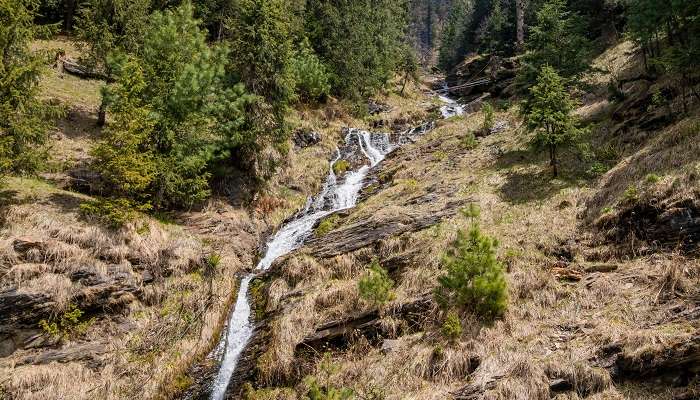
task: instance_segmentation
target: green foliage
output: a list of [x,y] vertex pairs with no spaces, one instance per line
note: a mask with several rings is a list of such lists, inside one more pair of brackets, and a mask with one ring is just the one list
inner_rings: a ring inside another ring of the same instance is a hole
[[205,35],[192,15],[192,6],[187,2],[173,10],[154,13],[142,39],[142,46],[135,55],[113,58],[111,64],[117,80],[103,93],[113,117],[94,153],[97,161],[96,166],[113,189],[114,194],[146,204],[150,203],[156,208],[190,207],[209,196],[210,167],[213,162],[230,160],[233,148],[246,145],[257,140],[245,129],[247,108],[255,98],[244,93],[242,85],[229,85],[226,79],[226,68],[229,51],[222,45],[208,46]]
[[443,70],[448,71],[453,67],[459,63],[461,58],[465,52],[464,46],[466,45],[465,35],[467,34],[468,24],[471,20],[471,15],[473,11],[473,3],[467,0],[455,0],[452,4],[444,27],[442,32],[439,53],[438,66]]
[[584,34],[585,27],[580,16],[568,10],[566,0],[547,0],[537,13],[537,22],[530,30],[530,34],[526,44],[527,52],[524,58],[524,64],[520,74],[520,81],[528,86],[535,82],[538,75],[544,66],[550,66],[562,77],[576,81],[588,67],[588,60],[590,56],[590,45]]
[[284,0],[241,0],[234,3],[231,15],[226,22],[228,41],[232,50],[230,61],[234,69],[251,92],[264,98],[272,109],[272,114],[281,130],[286,108],[294,97],[295,83],[290,63],[294,56],[292,39],[294,28],[290,3]]
[[324,236],[336,228],[340,218],[338,215],[334,214],[322,220],[316,228],[314,232],[316,237],[320,237]]
[[43,70],[49,59],[46,53],[30,51],[30,44],[34,39],[51,33],[50,27],[40,27],[33,24],[40,2],[33,0],[2,0],[0,4],[0,56],[0,173],[14,172],[25,173],[32,172],[39,168],[47,157],[46,148],[47,134],[53,120],[62,113],[60,108],[47,104],[39,99],[39,81]]
[[554,176],[558,176],[557,148],[562,145],[572,144],[581,131],[576,127],[577,119],[572,115],[574,103],[565,89],[562,79],[552,67],[544,66],[540,71],[536,85],[530,88],[530,96],[524,106],[525,118],[528,130],[535,133],[532,143],[537,149],[548,149]]
[[305,380],[305,384],[309,387],[304,399],[309,400],[348,400],[354,398],[354,392],[348,388],[338,388],[329,385],[325,386],[320,386],[314,377],[309,377]]
[[333,170],[336,175],[341,175],[348,171],[349,170],[351,166],[349,161],[345,160],[339,160],[333,164]]
[[634,185],[631,185],[623,192],[621,202],[624,203],[622,204],[627,203],[627,204],[636,202],[639,198],[640,196],[638,188]]
[[[442,265],[447,272],[438,278],[438,286],[435,291],[435,297],[438,303],[445,309],[455,308],[463,310],[469,310],[486,320],[491,320],[503,315],[507,307],[507,290],[503,265],[496,258],[497,241],[481,233],[479,225],[474,221],[468,233],[460,230],[455,241],[442,258]],[[478,216],[478,211],[477,207],[473,207],[464,214],[475,220]]]
[[484,118],[482,126],[482,131],[489,132],[493,127],[495,122],[494,119],[494,107],[489,103],[487,102],[483,104],[482,111],[484,115]]
[[81,204],[79,209],[84,216],[95,218],[107,225],[113,228],[118,228],[138,218],[139,212],[150,211],[150,205],[136,205],[133,201],[123,198],[118,198],[114,199],[104,199],[88,201]]
[[222,259],[220,254],[216,253],[213,253],[208,256],[207,261],[208,267],[214,270],[216,270],[219,266],[220,264]]
[[462,328],[461,321],[458,314],[453,311],[449,311],[447,316],[442,326],[441,331],[446,338],[451,341],[457,341],[461,336],[463,331]]
[[330,82],[330,75],[326,67],[312,50],[308,41],[304,41],[291,62],[290,68],[296,85],[296,91],[302,100],[314,102],[322,100],[329,95],[331,89]]
[[390,279],[386,270],[382,268],[377,259],[375,259],[371,262],[367,274],[359,281],[358,286],[360,297],[374,305],[380,306],[394,299],[395,295],[393,291],[394,284],[393,280]]
[[60,338],[62,340],[78,337],[84,335],[89,327],[94,323],[95,318],[85,319],[83,318],[84,312],[71,303],[66,311],[57,318],[53,318],[49,320],[42,319],[39,323],[40,326],[45,333],[54,337]]
[[109,55],[116,53],[123,54],[137,51],[141,46],[143,36],[149,25],[149,16],[151,9],[151,0],[86,0],[81,5],[77,20],[76,35],[81,43],[85,46],[81,62],[93,68],[103,71],[109,75],[111,74],[110,66],[108,62]]
[[467,132],[461,139],[461,143],[462,147],[468,150],[470,150],[474,149],[478,146],[478,142],[473,132]]
[[645,182],[652,185],[658,183],[661,179],[661,177],[659,175],[651,173],[652,174],[648,174],[645,178]]
[[331,74],[331,83],[334,93],[346,97],[355,98],[371,96],[384,86],[400,66],[403,56],[406,21],[406,10],[404,0],[346,1],[307,0],[306,4],[305,27],[310,43],[323,62],[328,66]]

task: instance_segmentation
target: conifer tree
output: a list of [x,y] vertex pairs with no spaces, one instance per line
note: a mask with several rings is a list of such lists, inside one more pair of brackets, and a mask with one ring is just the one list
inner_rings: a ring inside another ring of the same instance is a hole
[[0,4],[0,91],[0,172],[33,172],[45,158],[44,147],[52,120],[60,114],[60,110],[56,107],[47,104],[38,98],[39,82],[42,72],[49,59],[45,53],[31,51],[29,47],[32,40],[48,32],[49,28],[41,28],[33,24],[39,4],[36,0],[2,0]]
[[558,177],[558,164],[557,153],[558,147],[572,143],[580,132],[576,125],[578,120],[572,115],[574,103],[565,89],[563,80],[551,66],[543,66],[535,84],[530,90],[530,96],[524,107],[527,126],[530,131],[535,133],[532,144],[537,148],[544,149],[548,151],[554,177]]
[[491,320],[503,315],[507,307],[507,290],[503,266],[496,258],[496,249],[498,245],[498,241],[485,235],[481,231],[477,222],[479,215],[479,210],[472,204],[469,209],[464,210],[464,215],[472,220],[472,225],[468,232],[458,231],[457,238],[442,259],[442,266],[446,269],[446,273],[438,278],[438,286],[435,291],[436,300],[445,310],[454,308],[470,311],[486,320]]
[[245,111],[255,98],[244,93],[242,85],[231,85],[226,78],[226,66],[230,51],[222,45],[208,46],[205,33],[194,18],[191,4],[186,2],[178,8],[153,14],[141,47],[134,55],[117,57],[112,62],[117,80],[107,91],[105,99],[115,119],[106,130],[105,138],[96,150],[97,166],[119,195],[142,201],[150,201],[155,208],[188,207],[208,197],[211,162],[216,160],[223,161],[235,156],[231,149],[256,141],[245,128],[247,121]]
[[590,46],[583,33],[584,25],[580,16],[568,10],[566,0],[547,0],[537,12],[536,23],[531,29],[526,45],[527,53],[524,58],[524,63],[520,76],[522,83],[529,85],[535,82],[538,73],[543,66],[548,65],[556,70],[561,77],[576,81],[587,68],[590,51]]
[[360,297],[368,301],[374,305],[380,306],[393,299],[394,298],[394,294],[392,290],[394,283],[389,277],[387,271],[381,267],[378,261],[375,258],[370,265],[367,275],[360,280],[358,285]]

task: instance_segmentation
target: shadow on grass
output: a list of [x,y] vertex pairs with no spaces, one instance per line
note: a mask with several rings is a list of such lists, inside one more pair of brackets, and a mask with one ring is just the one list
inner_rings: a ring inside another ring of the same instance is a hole
[[514,204],[520,204],[544,200],[557,194],[563,189],[570,187],[584,185],[588,180],[585,173],[582,169],[582,163],[577,160],[577,156],[571,152],[563,152],[559,165],[560,177],[553,178],[549,162],[543,154],[528,150],[515,150],[503,154],[498,160],[495,165],[496,170],[504,173],[506,182],[500,187],[500,195],[504,200]]
[[68,193],[64,193],[61,192],[57,193],[52,193],[49,197],[49,201],[54,205],[58,207],[62,210],[66,212],[74,212],[78,211],[81,203],[85,202],[85,199],[75,195]]
[[12,205],[27,203],[27,199],[20,198],[18,191],[13,189],[6,190],[0,191],[0,207],[6,207]]

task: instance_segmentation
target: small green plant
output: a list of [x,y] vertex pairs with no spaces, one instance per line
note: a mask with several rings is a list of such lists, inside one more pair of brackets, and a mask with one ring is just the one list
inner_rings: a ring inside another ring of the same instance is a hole
[[507,307],[507,287],[503,265],[496,259],[496,249],[498,245],[498,241],[483,234],[477,221],[480,211],[476,205],[472,204],[461,212],[472,221],[469,232],[459,231],[456,239],[443,257],[442,264],[447,272],[438,278],[438,286],[435,291],[435,299],[443,309],[452,309],[469,310],[486,320],[492,320],[503,315]]
[[45,333],[51,336],[65,339],[84,335],[87,330],[94,322],[96,318],[91,318],[87,320],[82,319],[84,312],[74,305],[72,303],[65,312],[57,319],[52,319],[48,320],[42,319],[39,323],[39,325]]
[[490,132],[494,125],[494,107],[489,103],[487,102],[483,104],[482,111],[484,114],[484,119],[482,127],[482,132]]
[[338,224],[340,218],[338,215],[334,214],[322,220],[319,224],[314,231],[315,237],[320,237],[324,236],[336,228]]
[[475,136],[472,132],[468,132],[465,136],[463,136],[461,140],[461,144],[464,149],[471,150],[475,149],[478,145],[478,142]]
[[653,174],[648,174],[645,178],[645,182],[652,185],[658,183],[661,179],[661,177],[659,175],[655,174],[651,173]]
[[461,336],[463,331],[460,319],[457,313],[450,311],[447,316],[442,326],[441,331],[443,335],[451,342],[457,341]]
[[418,181],[415,179],[406,179],[401,182],[406,192],[415,192],[418,188]]
[[647,107],[647,111],[651,111],[656,108],[660,107],[666,104],[668,102],[667,101],[665,97],[660,90],[656,89],[652,94],[650,104],[648,108]]
[[594,162],[591,166],[587,171],[590,176],[595,177],[600,176],[604,174],[609,170],[608,166],[602,163],[598,162]]
[[380,306],[394,299],[395,295],[393,291],[394,282],[390,279],[386,270],[381,267],[377,259],[375,259],[371,262],[367,274],[359,281],[358,285],[360,297],[376,306]]
[[85,217],[98,219],[101,222],[113,228],[119,228],[123,226],[127,223],[134,220],[138,217],[138,212],[145,212],[151,209],[150,204],[139,205],[130,200],[122,198],[116,199],[100,199],[88,201],[80,205],[80,211]]
[[215,270],[220,265],[222,258],[220,254],[216,253],[211,253],[207,258],[207,263],[209,267]]
[[333,164],[333,170],[336,175],[341,175],[348,171],[350,169],[350,165],[349,161],[345,160],[340,160]]
[[320,385],[314,377],[307,377],[304,382],[308,386],[308,390],[304,399],[309,400],[348,400],[354,398],[354,392],[348,388],[337,388],[331,385]]
[[444,161],[448,156],[446,152],[441,150],[437,150],[433,155],[433,158],[438,161]]
[[605,206],[601,211],[602,214],[608,214],[613,212],[613,208],[609,206]]
[[634,185],[630,185],[625,191],[622,196],[622,202],[625,203],[631,203],[636,202],[639,198],[639,192],[636,186]]

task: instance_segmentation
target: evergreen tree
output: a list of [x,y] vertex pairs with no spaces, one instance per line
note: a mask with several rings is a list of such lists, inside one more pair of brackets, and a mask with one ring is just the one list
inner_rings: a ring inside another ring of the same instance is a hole
[[521,81],[528,85],[534,83],[538,73],[543,66],[548,65],[556,70],[562,77],[576,81],[587,68],[590,54],[590,46],[583,33],[584,26],[581,18],[576,14],[569,11],[565,0],[548,0],[537,12],[537,23],[531,28],[529,37],[526,44],[527,50],[521,75]]
[[464,56],[464,47],[466,43],[465,32],[470,22],[473,9],[471,1],[465,0],[455,0],[449,13],[442,34],[439,48],[438,65],[443,70],[448,71],[460,62],[460,58]]
[[37,37],[48,33],[49,28],[41,28],[33,24],[39,4],[36,0],[1,0],[0,5],[0,56],[0,130],[0,172],[31,172],[38,168],[46,157],[44,147],[52,120],[60,114],[60,110],[43,102],[38,98],[39,82],[42,72],[49,59],[45,53],[30,51],[29,44]]
[[307,0],[306,30],[312,46],[323,62],[329,66],[332,78],[331,83],[335,94],[350,97],[365,97],[370,96],[383,87],[393,76],[401,62],[406,25],[406,4],[404,0],[379,0],[375,1],[363,0],[354,1],[340,0]]
[[226,79],[226,66],[230,51],[224,46],[209,46],[206,41],[206,35],[194,18],[191,4],[187,2],[176,9],[153,14],[141,47],[135,55],[117,58],[112,62],[117,82],[110,87],[105,95],[110,111],[114,113],[114,122],[106,129],[105,138],[96,150],[97,166],[119,194],[143,201],[150,201],[156,207],[187,207],[204,199],[209,193],[210,164],[217,159],[221,161],[234,156],[230,149],[256,141],[246,129],[246,108],[255,100],[252,96],[244,94],[242,85],[232,85]]
[[367,275],[360,280],[358,285],[360,297],[368,301],[374,305],[380,306],[393,299],[394,298],[394,294],[392,290],[394,283],[389,277],[387,271],[381,267],[378,261],[375,258],[370,265]]
[[557,147],[572,143],[579,133],[579,129],[576,127],[577,121],[573,115],[574,103],[566,91],[564,85],[563,80],[551,66],[543,66],[535,84],[530,90],[530,96],[524,107],[527,126],[530,131],[535,133],[532,144],[537,148],[548,150],[554,177],[558,175]]
[[436,301],[445,309],[457,308],[471,311],[485,319],[490,320],[503,315],[507,307],[507,290],[503,266],[497,261],[495,249],[498,245],[498,241],[481,233],[479,226],[476,222],[479,213],[477,208],[473,205],[463,213],[472,220],[472,225],[468,233],[460,230],[455,241],[443,257],[442,264],[446,271],[444,275],[438,278],[438,286],[435,292]]
[[107,57],[116,53],[133,53],[139,49],[146,30],[149,24],[149,17],[151,9],[151,0],[86,0],[79,9],[76,30],[76,35],[86,48],[81,62],[95,69],[103,72],[111,77],[110,65]]

